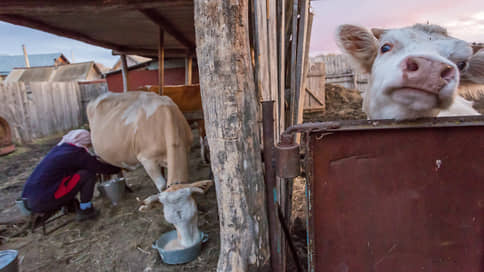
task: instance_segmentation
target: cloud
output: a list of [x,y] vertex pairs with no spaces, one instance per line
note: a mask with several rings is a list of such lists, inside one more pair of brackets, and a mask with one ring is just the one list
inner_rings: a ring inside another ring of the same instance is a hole
[[483,0],[459,0],[457,5],[454,0],[409,0],[405,1],[371,0],[329,0],[325,1],[312,1],[314,20],[309,54],[314,55],[324,53],[339,52],[334,39],[336,27],[341,24],[355,24],[364,26],[369,28],[374,27],[402,27],[415,24],[428,22],[442,25],[448,28],[449,33],[455,37],[469,41],[479,41],[484,42],[484,4]]

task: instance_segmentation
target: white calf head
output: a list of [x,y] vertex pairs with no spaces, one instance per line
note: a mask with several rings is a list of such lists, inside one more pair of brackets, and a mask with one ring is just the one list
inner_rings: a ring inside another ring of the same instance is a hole
[[177,231],[180,244],[185,247],[190,247],[199,241],[201,236],[198,227],[198,212],[196,203],[192,196],[192,193],[204,193],[214,183],[210,180],[204,180],[206,181],[201,181],[190,184],[180,184],[171,186],[166,190],[159,194],[159,199],[163,206],[164,215],[166,221],[174,225]]
[[464,41],[449,36],[444,28],[434,25],[422,25],[418,24],[411,27],[396,29],[374,29],[370,32],[364,28],[352,25],[343,25],[338,28],[337,35],[339,46],[366,72],[371,74],[370,87],[364,95],[363,109],[370,119],[409,119],[436,116],[441,110],[449,107],[454,101],[461,76],[469,75],[469,80],[476,82],[476,78],[484,80],[483,72],[478,66],[483,65],[484,56],[473,55],[472,47]]

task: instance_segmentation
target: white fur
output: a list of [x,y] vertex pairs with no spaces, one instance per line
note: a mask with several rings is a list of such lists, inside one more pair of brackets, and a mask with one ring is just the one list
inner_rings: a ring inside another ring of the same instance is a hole
[[196,203],[192,196],[192,192],[202,189],[190,187],[177,190],[173,192],[163,192],[159,194],[159,199],[163,204],[163,208],[165,219],[168,222],[174,225],[177,231],[179,243],[185,247],[189,247],[200,241],[201,234],[198,228],[198,212]]
[[[343,26],[339,28],[339,45],[362,67],[371,67],[371,73],[368,91],[363,94],[363,110],[367,115],[369,119],[412,119],[423,117],[443,116],[438,113],[447,109],[443,114],[462,115],[473,115],[477,113],[469,103],[465,103],[463,98],[457,96],[460,76],[459,70],[456,64],[462,61],[468,61],[472,55],[472,49],[466,42],[447,36],[446,30],[438,26],[417,25],[412,27],[387,30],[382,33],[378,40],[374,39],[369,41],[368,44],[376,43],[376,46],[368,46],[367,50],[356,50],[351,45],[353,39],[341,35],[351,35],[359,30],[362,34],[361,28],[354,26]],[[441,63],[453,68],[456,72],[456,76],[448,81],[437,94],[406,88],[403,73],[402,65],[408,57],[425,59]],[[393,45],[392,49],[385,53],[381,53],[380,48],[387,43]],[[361,57],[363,53],[367,56],[377,56],[373,58]],[[367,35],[359,34],[363,38],[367,39]],[[373,63],[363,63],[368,61]],[[348,27],[345,31],[344,27]]]

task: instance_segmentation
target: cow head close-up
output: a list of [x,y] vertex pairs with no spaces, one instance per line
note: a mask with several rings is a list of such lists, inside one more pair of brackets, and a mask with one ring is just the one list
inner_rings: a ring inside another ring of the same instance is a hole
[[364,72],[370,73],[370,82],[369,89],[363,95],[363,109],[370,119],[412,119],[422,117],[436,117],[441,111],[450,108],[456,99],[458,89],[461,79],[478,83],[484,80],[482,69],[484,65],[484,53],[480,52],[473,52],[472,46],[465,41],[451,37],[444,28],[436,25],[427,25],[417,24],[413,26],[396,29],[376,29],[368,30],[362,27],[353,25],[341,25],[337,31],[337,38],[339,46],[359,67]]

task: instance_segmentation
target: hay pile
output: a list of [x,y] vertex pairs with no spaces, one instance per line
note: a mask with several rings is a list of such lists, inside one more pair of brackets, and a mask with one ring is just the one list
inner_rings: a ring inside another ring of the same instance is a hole
[[366,114],[362,110],[362,99],[358,90],[348,89],[338,85],[327,83],[325,87],[326,110],[323,112],[305,113],[304,120],[306,122],[331,121],[338,120],[351,120],[366,119]]

